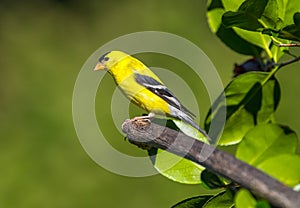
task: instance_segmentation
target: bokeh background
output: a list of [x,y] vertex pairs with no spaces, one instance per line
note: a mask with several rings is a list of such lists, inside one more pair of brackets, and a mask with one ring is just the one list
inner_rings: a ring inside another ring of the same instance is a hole
[[[88,1],[73,0],[16,1],[0,0],[0,127],[1,131],[0,148],[0,207],[52,207],[168,207],[188,197],[194,196],[206,191],[199,185],[184,185],[173,182],[159,175],[143,178],[132,178],[116,175],[104,169],[91,160],[81,146],[74,129],[72,118],[72,94],[77,75],[87,58],[99,47],[109,41],[122,35],[138,31],[155,30],[173,33],[186,38],[198,45],[210,58],[215,65],[225,85],[232,77],[233,63],[240,63],[248,58],[233,52],[218,40],[211,32],[208,26],[205,14],[206,1],[160,0],[145,1],[133,0],[105,1],[92,0]],[[299,82],[299,63],[283,68],[277,75],[282,88],[282,99],[276,117],[279,122],[289,126],[300,134],[299,117],[300,113]],[[192,82],[194,74],[184,73],[184,66],[171,58],[145,56],[144,61],[148,64],[171,68],[186,80],[191,80],[191,85],[198,94],[197,98],[200,103],[200,112],[204,117],[210,105],[197,89],[197,83]],[[123,140],[123,136],[116,131],[111,119],[107,119],[107,124],[101,127],[112,145],[124,153],[136,155],[145,155],[145,153]],[[109,97],[115,86],[110,77],[107,77],[106,89],[97,102],[97,116],[109,115],[110,108],[100,101]],[[132,115],[144,112],[132,106]]]

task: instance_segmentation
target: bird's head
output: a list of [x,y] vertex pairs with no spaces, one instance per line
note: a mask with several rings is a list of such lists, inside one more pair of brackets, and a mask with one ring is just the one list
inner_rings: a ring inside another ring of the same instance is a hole
[[123,52],[119,51],[111,51],[104,54],[99,58],[98,62],[95,67],[94,70],[94,71],[103,70],[110,70],[115,64],[119,62],[124,58],[128,56],[130,56],[129,55]]

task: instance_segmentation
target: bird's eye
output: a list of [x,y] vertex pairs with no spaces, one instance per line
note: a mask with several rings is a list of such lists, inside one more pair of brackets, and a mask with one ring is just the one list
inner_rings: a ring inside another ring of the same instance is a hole
[[99,62],[108,61],[109,60],[109,56],[108,58],[106,55],[111,52],[108,52],[104,54],[99,58]]

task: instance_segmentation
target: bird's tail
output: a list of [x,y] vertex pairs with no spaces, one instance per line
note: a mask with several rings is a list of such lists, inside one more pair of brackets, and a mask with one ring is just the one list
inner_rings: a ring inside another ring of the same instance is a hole
[[190,125],[196,129],[202,134],[210,141],[211,140],[207,133],[197,125],[191,117],[192,116],[187,115],[185,112],[173,107],[171,107],[171,111],[173,116]]
[[180,117],[180,119],[184,122],[189,124],[196,129],[201,133],[209,140],[210,140],[210,139],[207,133],[196,124],[190,117],[186,115],[186,117]]

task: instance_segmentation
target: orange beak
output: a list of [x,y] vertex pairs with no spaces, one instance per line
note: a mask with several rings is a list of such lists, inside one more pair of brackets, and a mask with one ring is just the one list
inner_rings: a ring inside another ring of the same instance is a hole
[[104,63],[103,65],[101,62],[98,62],[96,66],[94,67],[94,71],[102,70],[105,69]]

